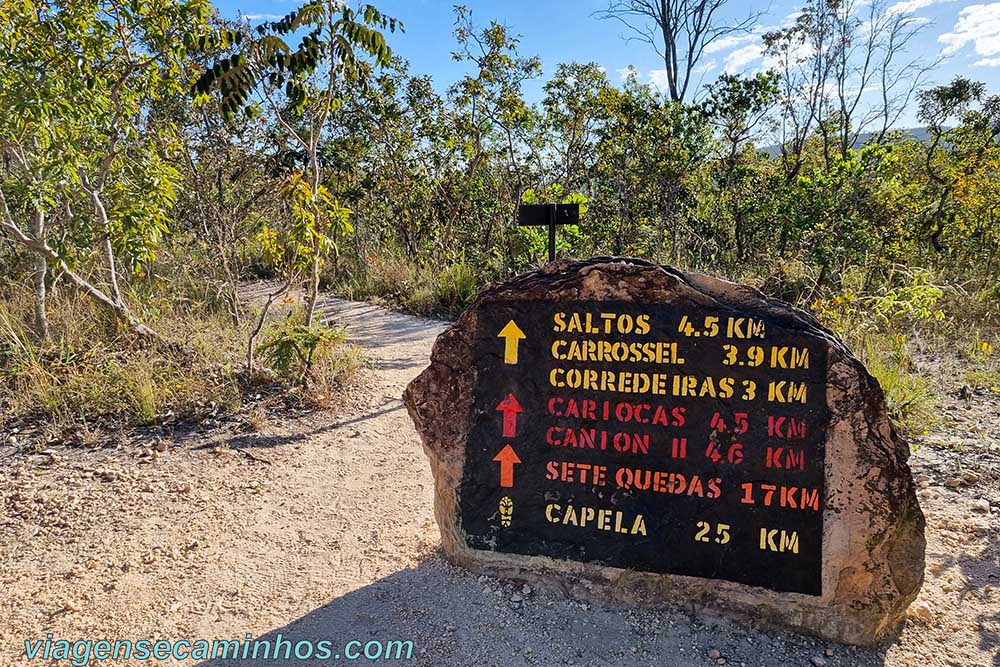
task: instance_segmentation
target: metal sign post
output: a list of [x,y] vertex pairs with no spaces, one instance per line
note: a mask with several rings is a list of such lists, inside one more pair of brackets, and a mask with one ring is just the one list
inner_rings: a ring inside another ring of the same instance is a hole
[[518,210],[518,221],[520,226],[535,227],[543,226],[548,228],[549,261],[555,261],[556,238],[555,240],[556,226],[561,225],[579,225],[579,204],[543,204],[521,205]]

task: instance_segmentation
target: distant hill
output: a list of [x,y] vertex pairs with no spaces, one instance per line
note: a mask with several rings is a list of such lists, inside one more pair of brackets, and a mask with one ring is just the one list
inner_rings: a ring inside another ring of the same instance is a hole
[[[901,130],[903,136],[909,139],[914,139],[921,142],[926,142],[930,140],[930,136],[926,128],[920,127],[908,128]],[[858,148],[868,143],[875,133],[862,133],[853,144],[851,148]],[[772,156],[776,156],[780,155],[780,145],[776,144],[761,147],[760,150]]]

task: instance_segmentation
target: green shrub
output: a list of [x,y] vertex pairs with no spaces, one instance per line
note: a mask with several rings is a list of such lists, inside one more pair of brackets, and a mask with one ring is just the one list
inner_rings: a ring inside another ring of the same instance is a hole
[[432,274],[435,309],[456,317],[476,296],[480,286],[478,278],[473,268],[462,260],[453,264],[447,265],[436,274]]
[[904,434],[924,433],[934,426],[938,399],[932,380],[916,370],[907,350],[907,339],[903,336],[874,335],[868,338],[860,356],[871,374],[877,379],[884,392],[889,415]]
[[345,345],[346,332],[341,328],[319,325],[307,326],[301,313],[290,313],[284,320],[271,325],[259,350],[272,370],[283,380],[305,385],[311,382],[337,383],[347,377],[358,365],[350,360],[361,358],[354,347]]
[[940,306],[945,292],[933,283],[930,272],[920,269],[897,271],[889,282],[867,286],[863,271],[846,272],[843,292],[814,301],[811,305],[813,311],[822,322],[834,330],[858,356],[882,387],[890,416],[903,433],[922,433],[934,425],[938,398],[936,385],[917,369],[910,355],[910,342],[915,334],[923,340],[935,337],[940,329],[947,326],[947,316]]

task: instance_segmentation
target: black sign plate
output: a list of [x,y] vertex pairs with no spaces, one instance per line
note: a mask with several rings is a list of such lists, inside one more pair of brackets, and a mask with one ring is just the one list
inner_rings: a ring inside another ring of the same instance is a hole
[[460,499],[463,528],[470,548],[574,560],[642,571],[720,579],[782,591],[821,595],[822,511],[824,500],[824,441],[828,417],[826,405],[826,348],[821,340],[733,310],[669,304],[639,305],[628,302],[565,303],[526,301],[497,303],[481,310],[475,350],[478,381]]
[[532,205],[521,205],[518,210],[520,226],[579,225],[579,204],[534,204]]

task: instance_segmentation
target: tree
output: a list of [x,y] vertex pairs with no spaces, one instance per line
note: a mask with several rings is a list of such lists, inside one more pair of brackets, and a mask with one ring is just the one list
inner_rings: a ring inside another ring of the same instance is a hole
[[[923,165],[929,180],[928,185],[932,203],[928,206],[923,216],[925,229],[932,247],[940,253],[946,248],[941,240],[947,224],[955,220],[958,213],[954,207],[954,193],[957,185],[966,177],[976,172],[1000,139],[1000,95],[987,96],[984,83],[958,76],[951,83],[921,91],[918,95],[919,102],[918,117],[925,123],[931,139],[926,149]],[[959,121],[959,126],[950,128],[947,124]]]
[[[261,106],[268,107],[289,139],[305,153],[308,164],[308,178],[294,181],[293,193],[301,194],[303,187],[308,187],[311,210],[299,216],[298,223],[303,225],[308,237],[300,255],[308,255],[309,267],[305,325],[311,326],[315,319],[321,266],[326,254],[335,247],[335,236],[348,228],[342,225],[344,207],[327,206],[318,149],[331,115],[341,104],[336,90],[339,83],[360,84],[364,81],[363,73],[369,66],[363,56],[373,57],[376,65],[388,65],[392,53],[381,30],[395,31],[403,26],[395,19],[384,15],[371,5],[361,5],[357,10],[338,0],[312,0],[279,20],[261,24],[254,35],[236,38],[234,52],[221,59],[203,73],[193,88],[204,102],[211,91],[218,90],[223,116],[230,117],[240,111],[249,115],[257,114]],[[288,291],[295,277],[292,272],[269,303]],[[290,48],[285,38],[301,31],[305,32],[296,48]],[[252,362],[252,349],[247,358]]]
[[[0,53],[0,151],[13,167],[0,184],[0,231],[34,256],[35,329],[39,339],[47,338],[46,293],[52,268],[144,337],[160,337],[136,318],[126,301],[119,280],[119,261],[134,271],[150,260],[166,228],[167,212],[174,200],[177,175],[165,158],[176,129],[149,114],[153,102],[185,89],[183,34],[204,24],[211,12],[206,0],[152,0],[131,3],[85,0],[59,2],[0,0]],[[85,260],[103,262],[104,281],[91,279],[78,269]]]
[[[449,98],[456,111],[458,134],[462,141],[467,169],[467,195],[479,200],[478,217],[485,220],[481,232],[485,249],[489,249],[495,239],[497,227],[505,222],[513,226],[517,207],[527,186],[525,175],[529,161],[538,159],[538,153],[531,150],[539,125],[537,112],[525,102],[522,89],[525,82],[541,75],[540,58],[523,56],[519,51],[519,38],[497,20],[482,29],[473,24],[470,10],[463,6],[455,6],[455,36],[460,48],[452,54],[454,60],[471,64],[474,72],[463,77],[449,89]],[[484,167],[496,167],[496,172],[485,171]],[[493,157],[502,162],[491,165]]]
[[691,231],[685,224],[692,200],[691,176],[708,152],[710,136],[704,114],[700,108],[674,102],[631,77],[622,89],[608,87],[599,92],[601,123],[598,132],[596,176],[598,185],[590,195],[592,219],[605,220],[614,227],[606,229],[607,238],[595,246],[599,251],[657,257],[667,247],[671,261],[677,262]]
[[610,85],[603,70],[594,63],[572,63],[558,65],[554,76],[543,86],[546,94],[543,103],[547,125],[553,134],[550,139],[553,161],[558,181],[566,192],[580,191],[586,185],[594,160],[594,151],[600,118],[599,95]]
[[469,205],[459,192],[462,185],[456,175],[462,171],[462,151],[455,135],[455,115],[435,90],[429,77],[408,75],[406,62],[395,58],[390,67],[382,69],[371,84],[346,97],[339,121],[324,149],[329,158],[329,167],[339,188],[353,205],[365,200],[368,205],[357,221],[355,237],[360,256],[366,257],[384,244],[395,244],[409,257],[417,258],[420,264],[453,248],[450,240],[455,224]]
[[206,107],[189,105],[182,96],[176,108],[163,110],[181,126],[179,146],[174,162],[182,177],[175,214],[175,232],[187,235],[178,248],[179,252],[187,253],[186,264],[193,265],[201,258],[204,265],[191,268],[205,271],[203,284],[210,301],[224,303],[234,325],[240,326],[244,309],[238,290],[240,280],[246,277],[246,260],[251,243],[261,230],[264,221],[278,216],[275,180],[283,169],[281,161],[284,157],[275,140],[275,121],[267,114],[252,117],[226,120]]
[[753,141],[759,131],[759,127],[778,101],[778,74],[772,71],[747,77],[725,74],[709,89],[709,94],[703,106],[710,122],[716,129],[720,138],[721,158],[715,167],[718,179],[717,201],[727,208],[732,219],[737,261],[741,262],[747,258],[752,238],[748,217],[761,207],[758,202],[763,189]]
[[884,267],[896,258],[889,250],[891,243],[906,241],[905,217],[901,214],[916,193],[901,166],[901,156],[890,144],[870,144],[858,149],[849,149],[847,156],[833,155],[831,168],[815,169],[799,178],[785,205],[792,220],[790,242],[793,246],[793,255],[806,258],[820,270],[808,299],[812,300],[831,278],[837,268],[864,265],[866,258],[871,258],[875,269]]
[[783,161],[790,181],[798,176],[804,145],[815,130],[822,141],[824,162],[830,167],[834,153],[846,160],[848,150],[856,145],[865,133],[872,133],[871,140],[880,143],[905,110],[925,75],[938,61],[906,57],[908,49],[927,25],[883,0],[811,0],[801,9],[793,25],[765,34],[763,38],[767,60],[781,76],[781,107],[780,141]]
[[744,19],[730,22],[721,17],[730,0],[610,0],[608,9],[596,13],[598,18],[618,20],[633,34],[633,38],[648,43],[664,61],[670,100],[677,102],[685,102],[691,90],[692,77],[703,57],[708,46],[724,37],[749,32],[761,16],[761,12],[750,12]]

